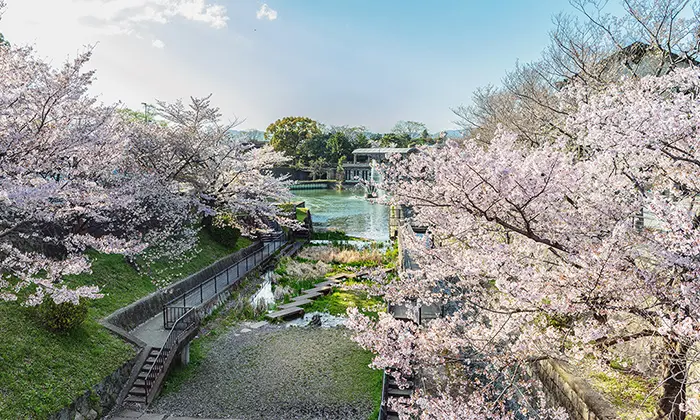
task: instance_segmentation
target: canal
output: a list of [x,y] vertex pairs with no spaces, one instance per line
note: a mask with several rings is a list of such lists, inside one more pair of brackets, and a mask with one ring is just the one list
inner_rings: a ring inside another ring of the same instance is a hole
[[349,235],[377,241],[385,241],[389,240],[388,222],[389,212],[386,206],[370,202],[365,196],[364,188],[357,186],[341,190],[329,189],[293,191],[294,195],[301,201],[304,201],[311,212],[315,229],[321,230],[332,229],[344,231]]

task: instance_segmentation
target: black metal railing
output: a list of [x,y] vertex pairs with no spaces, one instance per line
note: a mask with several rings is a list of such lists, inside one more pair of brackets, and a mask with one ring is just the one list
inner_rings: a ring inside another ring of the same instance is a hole
[[[160,375],[166,371],[184,337],[191,332],[193,328],[197,328],[200,320],[196,308],[189,308],[184,314],[177,318],[172,327],[165,342],[158,353],[149,370],[144,381],[147,397],[147,401]],[[173,357],[169,357],[172,353]]]
[[186,313],[190,308],[182,306],[165,306],[163,309],[164,319],[167,319],[169,321],[164,322],[164,326],[167,330],[169,324],[170,328],[174,324],[174,320],[178,319]]
[[217,295],[231,285],[239,281],[246,273],[273,254],[287,242],[287,235],[282,232],[253,248],[237,261],[214,275],[164,304],[163,309],[163,321],[164,329],[170,329],[176,320],[189,308],[195,307]]

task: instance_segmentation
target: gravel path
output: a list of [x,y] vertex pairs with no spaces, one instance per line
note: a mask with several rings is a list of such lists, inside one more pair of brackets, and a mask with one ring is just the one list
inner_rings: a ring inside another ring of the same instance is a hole
[[236,327],[210,343],[206,358],[179,390],[162,396],[151,407],[151,411],[184,416],[253,419],[368,419],[374,407],[372,391],[377,388],[377,374],[366,367],[371,357],[350,340],[348,331],[342,327],[330,328],[268,326],[242,333]]

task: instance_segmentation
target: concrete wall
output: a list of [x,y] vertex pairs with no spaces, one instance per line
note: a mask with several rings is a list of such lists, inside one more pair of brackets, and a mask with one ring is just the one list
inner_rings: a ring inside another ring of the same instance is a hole
[[280,177],[285,175],[289,176],[291,180],[300,181],[311,180],[311,175],[310,177],[309,171],[304,170],[290,167],[275,167],[269,170],[275,177]]
[[548,399],[552,403],[565,409],[572,420],[594,420],[613,419],[617,418],[616,411],[613,406],[609,403],[587,383],[582,379],[570,374],[562,363],[552,360],[542,360],[535,363],[534,370],[544,386]]
[[72,404],[66,407],[48,418],[51,420],[91,420],[102,418],[109,410],[113,408],[120,393],[130,377],[131,372],[140,354],[138,354],[118,368],[99,383],[74,400]]
[[[175,297],[187,291],[212,277],[242,258],[253,253],[263,245],[258,241],[245,248],[223,258],[200,271],[185,278],[163,289],[157,291],[127,306],[116,311],[104,319],[105,322],[122,330],[129,331],[163,311],[163,305]],[[109,328],[115,332],[122,334],[114,329]]]

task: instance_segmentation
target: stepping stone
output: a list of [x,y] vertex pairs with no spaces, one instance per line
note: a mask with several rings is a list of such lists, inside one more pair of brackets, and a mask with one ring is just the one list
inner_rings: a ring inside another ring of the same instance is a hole
[[248,328],[255,329],[257,329],[266,325],[268,325],[268,322],[264,321],[258,321],[260,322],[251,323],[247,323]]
[[295,300],[289,303],[277,306],[279,307],[277,308],[283,309],[287,309],[295,307],[299,307],[308,304],[312,303],[313,301],[309,299],[298,299],[300,300]]
[[304,309],[297,307],[293,307],[291,308],[285,309],[271,313],[266,315],[266,317],[272,320],[278,320],[301,316],[304,314]]
[[313,292],[313,293],[317,292],[325,295],[326,294],[331,293],[329,292],[333,289],[332,288],[331,286],[317,286],[313,288],[308,290],[307,289],[305,293]]
[[336,285],[336,283],[332,281],[325,281],[315,285],[315,288],[324,287],[331,287],[335,285]]
[[321,296],[322,296],[322,294],[318,292],[305,292],[299,297],[306,299],[315,299]]

